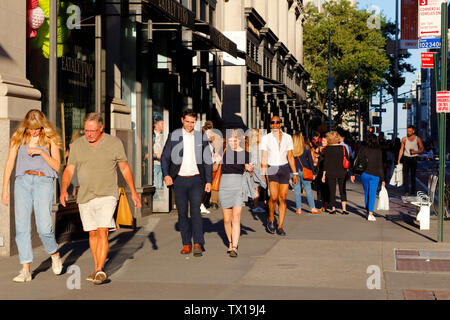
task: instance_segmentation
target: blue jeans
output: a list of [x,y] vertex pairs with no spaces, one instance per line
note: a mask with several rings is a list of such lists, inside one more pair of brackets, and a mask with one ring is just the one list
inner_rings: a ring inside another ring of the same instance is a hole
[[379,181],[379,177],[371,175],[366,173],[362,173],[361,176],[361,181],[363,185],[364,190],[365,202],[365,207],[368,211],[369,212],[374,212],[375,203],[376,199],[376,194]]
[[31,236],[31,219],[32,211],[34,211],[37,230],[45,249],[48,254],[53,254],[57,251],[58,247],[52,227],[53,226],[52,215],[52,205],[54,193],[54,179],[52,178],[25,174],[22,176],[17,176],[15,180],[14,199],[15,216],[16,238],[16,243],[18,247],[19,257],[21,264],[31,263],[33,260],[33,254]]
[[[294,190],[296,205],[297,209],[300,209],[302,206],[302,194],[301,190],[302,185],[305,190],[308,204],[310,208],[311,209],[315,208],[315,206],[314,197],[312,192],[311,181],[304,180],[303,177],[302,171],[298,171],[298,183],[293,185],[294,186]],[[293,176],[293,173],[290,174],[292,180]]]
[[[174,185],[174,190],[176,206],[178,211],[178,222],[183,245],[192,245],[192,239],[196,245],[197,244],[204,245],[203,225],[203,221],[200,210],[201,203],[204,191],[205,185],[199,175],[192,177],[183,177],[179,176],[175,178]],[[190,220],[188,215],[190,212]]]

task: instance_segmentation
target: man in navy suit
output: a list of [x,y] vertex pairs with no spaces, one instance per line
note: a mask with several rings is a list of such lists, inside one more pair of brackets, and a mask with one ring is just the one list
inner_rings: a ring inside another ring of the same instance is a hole
[[[192,250],[192,239],[194,243],[193,253],[195,257],[202,256],[204,241],[203,228],[200,207],[204,192],[210,192],[212,179],[212,157],[207,137],[203,137],[202,132],[194,130],[196,120],[197,116],[191,108],[183,112],[181,120],[183,127],[170,133],[164,147],[161,159],[161,166],[165,184],[169,187],[173,185],[174,189],[176,206],[178,210],[178,222],[181,233],[183,248],[180,254],[189,254]],[[190,220],[187,212],[190,211]]]

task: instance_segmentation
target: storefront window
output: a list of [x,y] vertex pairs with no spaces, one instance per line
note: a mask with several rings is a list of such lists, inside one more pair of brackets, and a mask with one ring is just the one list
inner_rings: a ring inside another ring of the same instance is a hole
[[[93,112],[95,108],[95,37],[94,27],[76,26],[68,22],[85,19],[95,14],[91,1],[81,0],[73,0],[69,2],[58,1],[57,6],[57,94],[58,104],[56,110],[56,125],[62,134],[63,148],[62,162],[65,166],[70,150],[70,144],[77,138],[83,135],[83,119],[86,113]],[[50,16],[50,0],[40,0],[38,5],[42,9],[45,18],[42,24],[35,32],[27,32],[27,76],[34,87],[41,91],[42,98],[42,111],[49,117],[49,80]],[[76,198],[77,183],[76,174],[68,191],[71,197]]]
[[141,47],[140,70],[142,87],[141,106],[142,104],[141,122],[142,164],[142,185],[151,185],[151,178],[152,174],[150,174],[151,154],[149,154],[149,141],[152,128],[152,123],[150,119],[150,109],[149,96],[150,92],[149,83],[149,58],[150,54],[149,50],[149,46],[147,42],[147,36],[148,28],[146,24],[143,24],[141,30]]

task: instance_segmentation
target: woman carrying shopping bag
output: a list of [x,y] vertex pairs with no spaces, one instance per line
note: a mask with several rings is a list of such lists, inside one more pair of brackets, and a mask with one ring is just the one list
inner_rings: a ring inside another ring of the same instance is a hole
[[[382,181],[382,186],[385,186],[383,165],[382,158],[382,152],[379,145],[377,137],[371,133],[368,138],[367,146],[362,146],[357,156],[357,159],[365,159],[367,164],[365,170],[361,174],[361,179],[364,189],[365,203],[365,207],[368,212],[368,221],[377,221],[373,214],[374,210],[377,192],[377,188],[380,181]],[[353,184],[355,181],[355,172],[353,171],[351,178]]]

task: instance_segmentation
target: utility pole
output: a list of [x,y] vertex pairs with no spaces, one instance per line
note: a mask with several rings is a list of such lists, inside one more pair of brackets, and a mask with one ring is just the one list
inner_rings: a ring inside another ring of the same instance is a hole
[[[445,181],[445,174],[446,130],[446,113],[440,112],[442,113],[438,113],[438,123],[439,155],[439,170],[438,187],[439,185],[438,194],[438,242],[442,242],[444,231],[443,225],[444,219],[444,203]],[[441,86],[440,91],[447,91],[447,67],[448,45],[447,37],[448,31],[447,3],[443,2],[441,5]]]
[[[397,79],[398,75],[398,57],[399,53],[398,42],[398,31],[399,27],[398,14],[398,0],[396,0],[395,7],[396,16],[395,21],[396,21],[395,26],[396,24],[395,35],[395,43],[394,70],[395,76]],[[398,134],[398,88],[395,84],[394,89],[394,114],[393,135],[393,141],[394,141]]]
[[329,123],[329,130],[331,133],[332,129],[332,110],[331,105],[332,97],[332,93],[334,86],[333,79],[331,73],[331,31],[329,31],[329,49],[328,47],[329,55],[329,63],[328,61],[329,67],[328,85],[329,103],[328,101]]
[[379,106],[380,110],[379,115],[379,129],[381,133],[382,131],[382,96],[383,88],[381,84],[380,87],[380,99]]
[[361,141],[361,99],[360,82],[360,67],[358,64],[358,141]]

